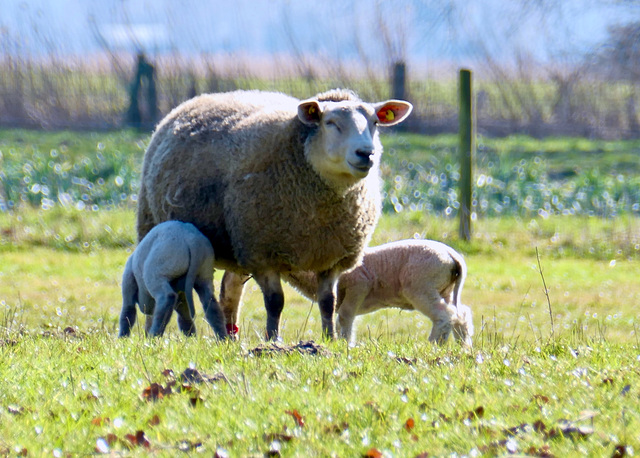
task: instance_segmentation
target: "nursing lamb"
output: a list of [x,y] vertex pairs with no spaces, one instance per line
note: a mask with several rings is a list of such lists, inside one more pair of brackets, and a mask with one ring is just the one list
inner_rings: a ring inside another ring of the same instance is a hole
[[[123,275],[122,286],[123,305],[120,317],[120,337],[128,336],[136,320],[136,302],[143,314],[147,315],[145,330],[149,336],[162,335],[171,317],[173,310],[177,311],[179,329],[186,335],[195,334],[193,294],[193,288],[198,294],[205,312],[205,318],[219,338],[227,337],[223,314],[213,294],[213,275],[214,253],[210,242],[192,224],[175,221],[168,221],[156,226],[147,234],[127,261]],[[178,298],[183,291],[185,301]]]

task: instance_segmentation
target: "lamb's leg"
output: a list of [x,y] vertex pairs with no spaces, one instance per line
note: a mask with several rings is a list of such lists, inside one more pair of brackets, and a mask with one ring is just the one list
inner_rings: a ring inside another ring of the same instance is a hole
[[429,341],[439,344],[445,343],[452,331],[452,317],[456,312],[456,308],[448,303],[441,297],[439,293],[428,285],[426,285],[418,290],[414,290],[403,293],[407,299],[413,305],[414,309],[419,311],[431,319],[433,326],[429,337]]
[[198,279],[195,284],[194,287],[199,296],[204,310],[205,318],[219,339],[223,339],[227,337],[227,331],[225,325],[225,318],[222,310],[214,295],[212,281]]
[[120,328],[119,333],[119,337],[126,337],[130,335],[130,332],[136,321],[136,303],[138,300],[138,287],[131,269],[131,263],[127,262],[123,276],[122,285],[122,291],[123,303],[119,322]]
[[192,336],[196,334],[196,327],[193,318],[195,315],[193,311],[193,299],[191,291],[185,291],[183,298],[180,294],[176,307],[178,327],[183,334],[187,336]]
[[220,305],[224,313],[227,331],[232,338],[237,338],[238,332],[238,321],[244,285],[250,276],[236,274],[232,272],[225,271],[222,279],[220,293]]
[[369,292],[368,286],[364,285],[356,285],[346,289],[344,298],[342,300],[337,306],[338,324],[340,337],[344,338],[349,342],[353,342],[355,338],[355,335],[353,326],[355,318]]
[[317,297],[322,321],[323,337],[333,339],[335,338],[334,314],[336,299],[336,289],[339,273],[332,270],[318,273],[318,290]]
[[279,274],[275,272],[268,272],[254,275],[254,278],[262,290],[267,315],[266,338],[272,341],[278,337],[280,317],[284,304],[284,295]]
[[153,337],[162,335],[170,319],[179,297],[171,287],[168,279],[158,276],[149,276],[149,278],[145,278],[145,282],[150,294],[155,298],[155,308],[151,326],[148,332],[149,336]]

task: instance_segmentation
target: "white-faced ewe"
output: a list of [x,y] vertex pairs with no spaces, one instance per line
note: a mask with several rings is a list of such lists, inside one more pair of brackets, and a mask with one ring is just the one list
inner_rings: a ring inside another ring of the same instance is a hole
[[277,338],[284,299],[280,278],[283,273],[302,270],[316,273],[319,279],[317,295],[325,335],[334,337],[335,285],[339,274],[358,263],[377,223],[381,207],[379,165],[382,148],[378,135],[378,126],[396,125],[407,117],[412,108],[408,102],[394,100],[372,104],[363,102],[351,91],[333,90],[303,101],[281,94],[249,91],[202,95],[181,104],[160,122],[145,153],[138,204],[138,240],[142,239],[156,224],[171,219],[191,222],[211,240],[216,256],[216,266],[227,270],[226,275],[252,275],[261,287],[267,314],[267,338]]
[[[354,338],[353,324],[355,317],[382,309],[392,307],[408,310],[417,310],[429,317],[433,324],[429,340],[438,343],[444,343],[452,332],[456,340],[471,348],[474,328],[470,308],[460,302],[461,291],[466,277],[467,269],[463,257],[449,246],[439,242],[427,240],[403,240],[365,249],[362,263],[352,270],[342,274],[338,279],[337,307],[339,334],[350,341]],[[227,321],[227,326],[235,327],[237,322],[243,282],[246,278],[236,277],[231,281],[224,282],[221,288],[221,305]],[[317,275],[309,272],[298,272],[283,275],[284,279],[309,299],[317,300]]]
[[[123,275],[122,286],[123,305],[120,317],[120,337],[128,336],[136,320],[136,302],[146,318],[145,330],[149,336],[162,335],[171,317],[173,310],[177,311],[179,329],[186,335],[195,334],[193,295],[193,288],[197,292],[203,306],[206,319],[219,339],[227,337],[224,319],[221,309],[213,294],[213,276],[214,252],[209,240],[191,224],[177,221],[168,221],[154,227],[142,240],[127,261]],[[179,293],[184,293],[184,300],[180,297]]]

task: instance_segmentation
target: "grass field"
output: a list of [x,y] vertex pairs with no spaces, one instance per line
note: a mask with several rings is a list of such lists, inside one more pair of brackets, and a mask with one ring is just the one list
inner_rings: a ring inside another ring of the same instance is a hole
[[[71,456],[95,453],[168,456],[200,452],[210,456],[388,456],[465,455],[600,456],[631,452],[640,448],[640,345],[637,337],[640,300],[640,224],[631,194],[626,208],[616,206],[615,216],[505,211],[500,217],[480,214],[474,223],[474,240],[468,244],[458,240],[456,220],[431,200],[434,210],[396,209],[386,186],[387,209],[375,233],[373,245],[402,238],[419,237],[443,240],[464,254],[470,271],[462,298],[474,310],[474,349],[466,352],[452,342],[440,349],[426,342],[431,323],[419,314],[389,310],[361,317],[356,346],[322,341],[318,307],[286,286],[286,305],[283,315],[283,342],[273,347],[262,340],[266,316],[258,288],[251,280],[246,287],[239,342],[217,343],[198,309],[198,338],[182,338],[173,320],[164,338],[148,341],[137,327],[131,339],[117,340],[121,271],[134,243],[135,186],[145,139],[132,132],[108,134],[37,134],[24,131],[0,131],[5,191],[12,170],[20,168],[25,201],[18,190],[9,210],[0,213],[0,454]],[[551,191],[594,169],[603,180],[622,174],[632,194],[637,170],[631,161],[639,146],[633,142],[603,143],[564,139],[541,142],[523,138],[487,141],[487,150],[506,165],[539,156],[544,159],[544,174]],[[455,145],[450,137],[427,138],[407,136],[387,138],[387,181],[419,165],[427,170],[452,162]],[[629,158],[629,165],[619,169],[612,155]],[[479,155],[479,172],[487,172],[485,156]],[[594,160],[596,150],[604,151],[602,161]]]

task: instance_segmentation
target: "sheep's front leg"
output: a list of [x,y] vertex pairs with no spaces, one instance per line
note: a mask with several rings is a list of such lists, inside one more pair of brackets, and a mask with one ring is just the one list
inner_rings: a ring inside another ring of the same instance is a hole
[[244,275],[236,274],[232,272],[225,271],[222,279],[220,293],[220,305],[225,317],[226,329],[230,337],[236,339],[239,331],[238,322],[240,307],[245,283],[251,277]]
[[278,337],[279,329],[279,323],[282,310],[284,306],[284,296],[282,288],[281,281],[279,274],[275,272],[268,272],[254,275],[254,278],[262,290],[267,315],[266,338],[272,341]]
[[333,339],[335,338],[335,332],[334,313],[336,302],[336,287],[339,273],[333,270],[321,272],[318,275],[318,290],[317,297],[321,316],[323,333],[323,337]]

